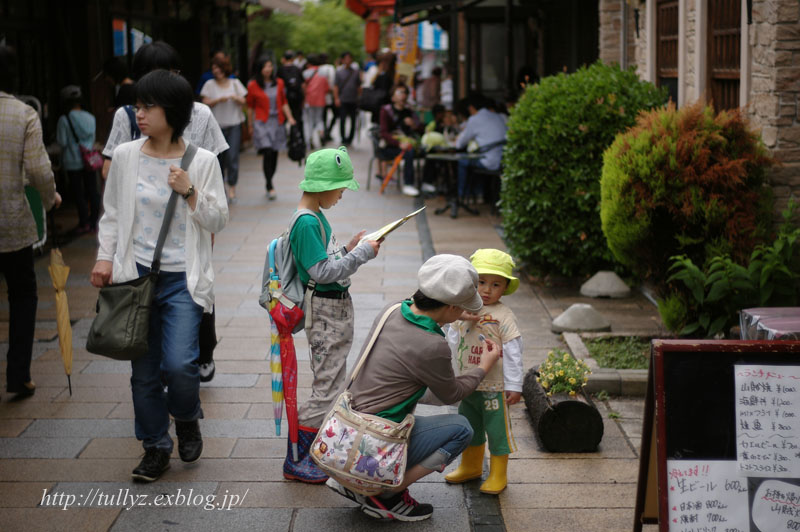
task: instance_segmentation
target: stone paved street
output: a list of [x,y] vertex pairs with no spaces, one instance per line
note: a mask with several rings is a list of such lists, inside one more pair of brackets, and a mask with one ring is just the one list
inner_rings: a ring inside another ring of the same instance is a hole
[[[232,206],[230,223],[216,238],[214,253],[218,345],[215,353],[216,377],[200,389],[205,418],[200,424],[206,445],[201,461],[185,466],[174,454],[170,468],[158,482],[149,485],[133,484],[129,477],[143,451],[134,436],[128,365],[86,353],[85,338],[93,316],[96,291],[87,280],[96,252],[92,235],[83,236],[63,247],[64,259],[72,269],[67,289],[74,331],[73,394],[69,395],[57,341],[54,300],[45,255],[37,260],[39,303],[32,375],[38,386],[34,398],[14,402],[4,388],[0,392],[0,527],[1,531],[90,530],[292,531],[401,529],[411,531],[618,531],[631,529],[637,481],[642,399],[624,398],[598,402],[605,422],[605,434],[598,453],[555,455],[538,449],[523,403],[511,407],[518,452],[511,456],[508,489],[498,497],[477,496],[476,482],[463,487],[446,485],[442,475],[433,474],[411,488],[413,496],[436,507],[432,519],[418,523],[381,523],[363,515],[353,504],[326,488],[285,481],[280,473],[287,443],[275,434],[270,390],[268,317],[257,301],[266,245],[283,230],[298,201],[302,169],[281,155],[276,179],[277,201],[267,201],[259,158],[250,151],[243,154],[237,204]],[[416,271],[430,251],[466,255],[481,247],[504,248],[496,227],[499,222],[483,205],[481,216],[434,216],[433,208],[443,205],[443,198],[430,198],[424,224],[408,223],[389,237],[378,256],[354,275],[352,291],[356,313],[355,338],[349,361],[350,368],[376,314],[385,304],[411,295],[416,287]],[[377,179],[369,192],[364,185],[371,148],[365,137],[350,150],[362,190],[345,193],[339,204],[326,214],[339,238],[345,242],[360,229],[372,230],[413,210],[416,201],[400,195],[394,183],[380,196]],[[559,337],[548,330],[552,318],[574,301],[586,301],[574,290],[541,289],[524,281],[516,294],[503,300],[515,311],[522,327],[525,369],[538,365],[552,347],[564,347]],[[602,308],[615,330],[659,331],[654,307],[639,295],[621,302],[605,301]],[[300,377],[299,402],[309,396],[310,374],[305,334],[295,336]],[[0,304],[0,381],[4,384],[8,331],[8,305],[4,283]],[[145,506],[130,507],[130,503],[111,502],[97,495],[148,495]],[[203,505],[212,494],[224,505],[239,500],[230,510],[204,510]],[[155,507],[159,493],[176,497],[172,506]],[[55,500],[58,492],[75,497]],[[437,407],[421,407],[420,412],[436,411]]]

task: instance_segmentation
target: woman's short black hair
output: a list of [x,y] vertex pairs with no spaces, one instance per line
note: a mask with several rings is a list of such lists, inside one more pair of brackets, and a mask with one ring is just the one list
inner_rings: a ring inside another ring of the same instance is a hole
[[412,297],[414,302],[415,306],[421,310],[429,311],[438,309],[447,305],[435,299],[430,298],[422,293],[420,290],[417,290]]
[[180,57],[176,50],[170,45],[163,41],[156,41],[142,45],[136,53],[133,60],[132,71],[133,79],[137,81],[142,78],[145,74],[158,69],[173,70],[180,70]]
[[154,70],[141,78],[135,85],[136,101],[143,104],[157,105],[163,108],[167,122],[173,130],[171,141],[176,143],[190,120],[194,101],[194,93],[188,81],[180,75],[166,70]]
[[273,69],[272,76],[270,80],[268,80],[270,84],[276,81],[276,73],[275,64],[270,55],[262,55],[256,62],[254,66],[253,78],[261,88],[266,87],[266,81],[263,76],[262,71],[263,67],[267,62],[271,62],[273,65]]
[[18,66],[17,55],[15,49],[9,46],[0,45],[0,91],[11,93],[15,93],[17,88]]

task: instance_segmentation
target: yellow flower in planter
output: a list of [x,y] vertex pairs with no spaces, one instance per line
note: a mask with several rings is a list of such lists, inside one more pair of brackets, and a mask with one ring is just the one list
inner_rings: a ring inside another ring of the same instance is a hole
[[574,360],[571,355],[563,350],[558,349],[549,352],[547,359],[539,366],[540,383],[549,395],[560,393],[568,393],[574,396],[588,381],[588,375],[592,372],[583,360]]

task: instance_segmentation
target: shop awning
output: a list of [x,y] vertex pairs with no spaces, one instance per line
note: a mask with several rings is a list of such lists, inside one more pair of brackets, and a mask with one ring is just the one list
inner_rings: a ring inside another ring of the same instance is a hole
[[346,0],[346,5],[349,10],[362,17],[367,17],[371,12],[385,13],[389,13],[395,8],[395,0]]
[[259,0],[258,3],[263,7],[271,9],[298,16],[302,14],[302,4],[288,0]]
[[409,15],[418,14],[422,14],[414,21],[417,22],[428,19],[437,19],[450,14],[455,11],[463,10],[485,1],[483,0],[395,0],[395,20],[401,20]]

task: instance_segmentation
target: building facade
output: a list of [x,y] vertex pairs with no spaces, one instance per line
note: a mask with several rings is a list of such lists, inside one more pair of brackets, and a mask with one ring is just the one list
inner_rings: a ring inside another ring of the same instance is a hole
[[649,0],[600,0],[600,56],[603,61],[635,66],[641,78],[667,88],[678,107],[701,100],[712,102],[716,110],[742,108],[747,114],[753,127],[760,131],[765,145],[780,164],[774,168],[771,178],[778,213],[784,209],[790,197],[800,194],[800,23],[800,3],[794,0]]

